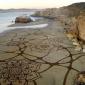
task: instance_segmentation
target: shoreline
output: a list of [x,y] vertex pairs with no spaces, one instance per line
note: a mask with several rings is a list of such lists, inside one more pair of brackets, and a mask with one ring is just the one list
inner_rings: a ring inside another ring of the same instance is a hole
[[[6,29],[4,31],[0,33],[1,36],[3,34],[7,32],[13,31],[12,30],[20,30],[20,29],[23,29],[24,30],[24,28],[29,30],[29,29],[32,29],[33,30],[33,29],[37,29],[38,26],[38,29],[44,28],[43,29],[47,27],[47,24],[49,24],[51,20],[48,19],[40,19],[32,22],[34,22],[26,23],[26,24],[21,24],[21,23],[18,23],[18,24],[10,24],[7,27],[4,27],[7,28],[7,30]],[[39,27],[38,25],[40,25],[40,28]],[[37,27],[35,28],[35,26]],[[32,28],[34,28],[32,29]],[[44,25],[44,26],[43,26]],[[25,27],[26,27],[26,28]]]

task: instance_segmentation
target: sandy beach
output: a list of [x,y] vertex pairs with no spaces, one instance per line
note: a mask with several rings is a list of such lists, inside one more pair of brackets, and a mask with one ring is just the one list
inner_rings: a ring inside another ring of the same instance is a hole
[[[13,84],[16,85],[22,85],[25,83],[29,83],[29,85],[73,85],[75,78],[76,74],[84,69],[85,69],[85,64],[84,59],[85,59],[84,55],[85,55],[84,53],[80,52],[74,50],[75,47],[73,46],[71,41],[67,39],[64,29],[64,27],[60,21],[49,19],[44,19],[42,20],[37,21],[27,24],[22,24],[24,25],[18,24],[13,24],[8,27],[15,27],[16,29],[6,31],[2,33],[1,32],[0,41],[0,62],[1,66],[0,67],[1,71],[0,72],[0,76],[4,75],[2,79],[6,79],[6,82],[4,82],[3,81],[3,85],[5,85],[5,83],[7,83],[8,80],[6,74],[7,75],[11,76],[9,77],[10,81],[13,80],[17,82]],[[38,24],[48,24],[48,26],[42,28],[30,29],[24,29],[23,26],[36,25]],[[15,77],[19,74],[19,76],[18,77],[21,82],[22,80],[22,84],[16,81],[17,77]],[[18,29],[16,28],[20,26],[22,26],[23,27]],[[9,71],[7,69],[8,67],[10,70],[10,74]],[[4,73],[4,74],[1,73],[5,72]],[[27,80],[27,81],[25,80],[26,78]],[[21,68],[20,66],[21,64]],[[4,68],[5,66],[6,68]],[[18,73],[22,73],[20,74]],[[6,66],[7,64],[7,67]],[[19,77],[20,76],[22,77]]]

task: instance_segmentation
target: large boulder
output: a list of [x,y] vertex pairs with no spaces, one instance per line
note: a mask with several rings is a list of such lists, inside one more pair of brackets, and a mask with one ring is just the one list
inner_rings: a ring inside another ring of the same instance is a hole
[[20,17],[16,17],[15,22],[16,23],[28,23],[32,21],[33,20],[29,17],[25,16],[18,16]]

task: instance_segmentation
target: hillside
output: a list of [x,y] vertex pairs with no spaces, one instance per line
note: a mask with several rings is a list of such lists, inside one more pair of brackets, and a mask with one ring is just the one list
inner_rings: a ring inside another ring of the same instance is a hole
[[71,16],[69,17],[77,16],[81,13],[79,12],[85,11],[85,2],[80,2],[82,3],[75,3],[68,6],[66,6],[56,9],[58,8],[54,8],[46,9],[42,11],[39,11],[34,15],[38,16],[42,16],[52,18],[58,17],[60,15]]
[[85,10],[85,2],[81,2],[79,3],[75,3],[66,7],[70,8],[72,7],[75,8],[79,8],[81,10]]
[[79,12],[85,11],[85,2],[81,2],[79,3],[75,3],[64,8],[67,8],[69,11],[69,15],[72,16],[77,16],[81,13]]

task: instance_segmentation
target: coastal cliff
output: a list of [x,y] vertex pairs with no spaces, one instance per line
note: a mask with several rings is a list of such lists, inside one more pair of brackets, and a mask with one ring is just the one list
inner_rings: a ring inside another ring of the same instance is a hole
[[85,36],[84,38],[85,34],[85,28],[84,30],[85,26],[85,2],[80,2],[82,3],[76,3],[66,6],[59,8],[53,8],[49,9],[51,8],[47,9],[43,10],[44,11],[39,11],[35,13],[35,16],[40,16],[48,18],[53,19],[57,21],[60,21],[62,24],[64,28],[65,26],[65,31],[69,31],[68,32],[71,36],[69,37],[73,36],[71,37],[74,38],[81,40],[79,41],[85,41]]
[[42,11],[39,11],[35,13],[35,16],[40,16],[52,18],[58,17],[60,15],[64,15],[72,17],[74,16],[78,16],[80,12],[85,10],[85,2],[80,2],[82,3],[75,3],[68,6],[60,7],[62,8],[49,8]]

